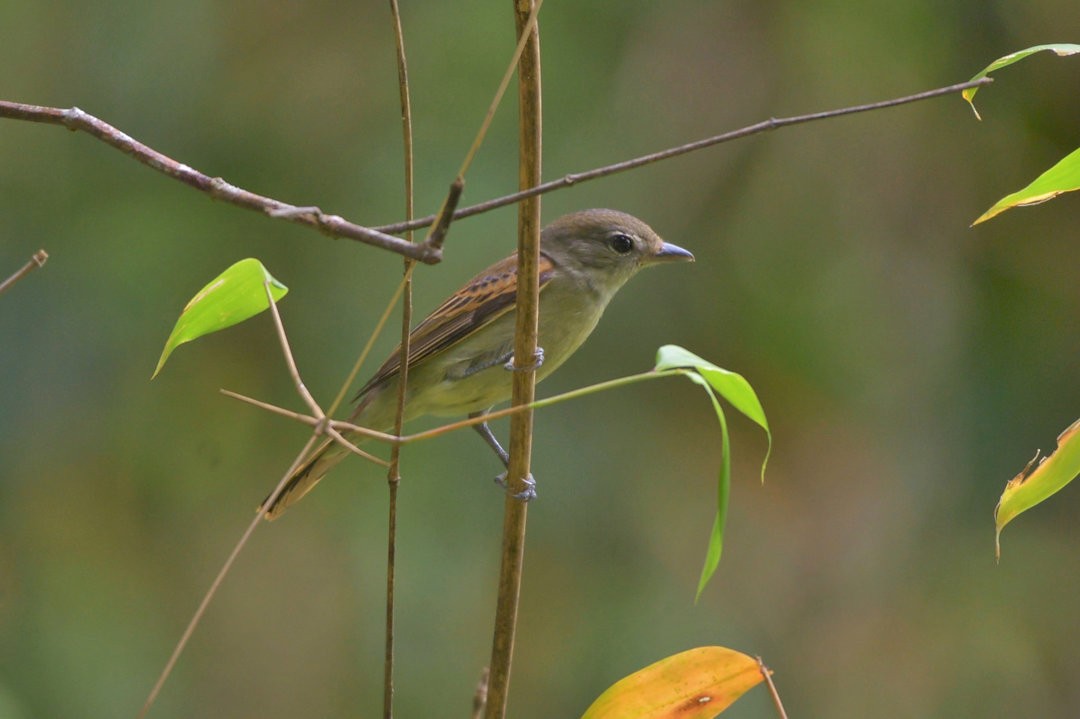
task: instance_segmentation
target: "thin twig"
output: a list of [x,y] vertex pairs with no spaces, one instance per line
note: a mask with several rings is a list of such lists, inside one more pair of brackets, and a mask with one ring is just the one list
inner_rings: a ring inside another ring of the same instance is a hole
[[334,415],[344,401],[346,396],[352,388],[360,370],[389,319],[398,300],[404,291],[409,275],[402,278],[383,311],[375,327],[369,336],[350,372],[342,384],[328,411],[328,415]]
[[282,416],[291,419],[298,421],[313,427],[317,426],[322,421],[318,418],[282,408],[272,404],[261,401],[227,389],[222,388],[218,391],[226,396]]
[[[523,199],[544,194],[565,187],[627,171],[645,165],[678,156],[751,135],[792,125],[897,106],[951,94],[992,82],[992,78],[983,78],[888,100],[797,116],[769,119],[752,125],[635,158],[587,171],[567,174],[560,178],[511,194],[459,209],[455,213],[454,220],[465,218],[515,203]],[[415,229],[428,226],[436,219],[431,215],[410,221],[379,226],[374,229],[390,234],[397,234],[409,229]]]
[[[205,594],[173,650],[160,675],[155,683],[138,715],[139,719],[144,719],[153,704],[212,600],[239,554],[262,519],[261,513],[257,513],[246,529],[226,560]],[[285,483],[317,441],[318,435],[313,433],[302,451],[297,456],[279,483],[279,487]]]
[[31,259],[21,268],[0,284],[0,294],[1,294],[34,270],[44,265],[48,258],[48,254],[44,249],[40,249],[32,255]]
[[326,434],[342,445],[354,454],[381,466],[389,467],[389,461],[383,459],[361,449],[347,438],[335,427],[332,421],[325,429]]
[[486,135],[498,107],[514,73],[518,69],[522,55],[528,41],[536,27],[539,10],[544,0],[534,0],[534,5],[531,12],[527,16],[527,24],[519,34],[518,42],[511,60],[502,78],[491,103],[486,112],[480,127],[458,173],[458,178],[463,178],[467,172]]
[[[387,561],[385,615],[383,718],[393,718],[395,623],[397,506],[398,491],[400,483],[400,444],[393,444],[387,474],[388,490]],[[412,117],[407,65],[402,24],[397,0],[390,0],[391,17],[394,29],[402,120],[404,172],[405,215],[408,220],[414,216]],[[403,424],[407,385],[413,303],[412,298],[412,274],[414,262],[406,258],[404,262],[402,313],[400,377],[393,434],[400,436]],[[428,240],[433,247],[441,248],[460,194],[460,184],[456,193],[451,190],[453,205],[449,208],[446,202],[440,213],[442,221],[436,224]],[[412,243],[413,237],[410,231],[405,239]]]
[[[292,418],[313,426],[315,430],[266,500],[264,506],[273,505],[294,473],[313,450],[320,436],[324,433],[356,453],[384,465],[388,463],[361,450],[342,436],[306,389],[294,360],[282,322],[267,281],[264,285],[275,328],[279,338],[285,360],[298,392],[316,416],[309,417],[275,407],[227,390],[221,390],[226,395]],[[198,625],[209,605],[239,554],[262,519],[262,512],[258,512],[234,547],[203,598],[174,649],[139,714],[139,719],[145,717]]]
[[388,466],[389,462],[358,448],[357,446],[341,435],[342,431],[359,434],[376,440],[393,443],[400,443],[398,437],[348,423],[334,420],[329,421],[289,410],[223,388],[218,391],[226,396],[257,407],[278,415],[301,422],[315,428],[324,423],[324,432],[333,438],[352,452],[374,463],[384,466]]
[[121,151],[147,166],[213,197],[240,207],[259,211],[269,216],[317,228],[329,236],[357,240],[431,265],[441,260],[441,250],[427,245],[411,243],[397,237],[350,222],[339,216],[326,214],[316,207],[300,207],[251,192],[230,184],[220,177],[211,177],[173,159],[134,139],[118,129],[76,107],[66,109],[33,105],[0,100],[0,118],[14,119],[62,126],[72,130],[80,130]]
[[777,714],[780,719],[787,719],[787,715],[775,685],[772,679],[772,671],[764,663],[762,658],[759,655],[756,659],[759,667],[759,670],[763,677],[775,707]]
[[[536,0],[536,4],[528,22],[525,32],[521,33],[510,62],[505,71],[499,85],[455,179],[451,184],[448,193],[440,210],[427,225],[432,225],[433,229],[425,239],[424,244],[436,249],[441,249],[449,225],[456,217],[456,211],[465,183],[465,176],[485,138],[499,105],[518,65],[528,37],[536,25],[539,10],[543,0]],[[406,219],[406,223],[412,220],[411,214]]]
[[321,408],[307,389],[298,370],[282,321],[271,291],[269,279],[265,279],[263,283],[273,321],[287,368],[297,391],[313,415],[321,420],[326,416]]
[[637,374],[613,379],[540,399],[524,405],[516,405],[454,422],[414,434],[401,436],[393,440],[401,444],[408,444],[433,438],[457,430],[517,414],[523,411],[542,408],[595,393],[639,382],[679,374],[687,374],[687,370],[680,368],[660,371],[652,370]]
[[[506,712],[523,568],[528,494],[533,490],[530,473],[533,411],[527,410],[512,416],[504,511],[503,538],[487,701],[484,716],[488,719],[504,719]],[[538,332],[540,199],[535,196],[520,202],[518,213],[518,247],[516,313],[512,405],[524,405],[533,402],[535,391],[535,358]],[[541,176],[541,79],[539,33],[536,16],[539,5],[537,1],[513,0],[516,32],[519,38],[527,38],[518,66],[519,106],[519,186],[525,190],[539,183]]]
[[[431,429],[408,435],[397,436],[357,425],[341,420],[330,420],[327,430],[352,433],[392,445],[399,444],[403,445],[430,439],[458,430],[514,415],[527,410],[539,409],[573,399],[643,381],[690,373],[681,367],[667,370],[657,371],[652,370],[606,381],[536,400],[526,405],[517,405],[449,423]],[[220,389],[223,395],[314,427],[321,421],[316,418],[289,410],[225,389]],[[374,461],[386,464],[385,460],[374,457],[350,445],[354,451]]]
[[[429,245],[438,249],[442,248],[445,238],[461,198],[465,182],[463,176],[459,176],[451,183],[448,193],[427,237],[424,242]],[[413,216],[410,211],[407,216]]]
[[[325,433],[354,453],[386,467],[388,463],[362,450],[339,433],[332,425],[329,419],[307,389],[298,370],[279,312],[271,293],[269,280],[264,280],[264,286],[269,303],[269,307],[288,370],[298,393],[308,406],[316,422],[315,429],[317,434]],[[278,487],[266,502],[269,507],[277,498]]]

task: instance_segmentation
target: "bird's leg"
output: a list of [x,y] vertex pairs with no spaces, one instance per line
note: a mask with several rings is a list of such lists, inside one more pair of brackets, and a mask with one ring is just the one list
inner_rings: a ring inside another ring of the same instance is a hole
[[501,360],[505,369],[511,371],[535,370],[540,368],[543,364],[545,357],[544,351],[542,347],[537,347],[534,354],[534,360],[531,366],[527,366],[519,368],[515,366],[515,358],[513,353],[504,356]]
[[[509,464],[509,454],[501,445],[491,430],[486,421],[472,426],[474,430],[480,435],[492,450],[496,453],[503,464],[508,468]],[[469,418],[475,418],[480,416],[485,413],[479,412],[475,412],[468,414]]]
[[[499,365],[505,369],[512,371],[517,369],[514,365],[514,355],[512,351],[500,355],[481,359],[463,369],[454,368],[447,372],[447,377],[457,380],[469,377],[477,373]],[[535,356],[535,360],[532,366],[520,369],[537,369],[544,363],[544,350],[538,347]]]
[[[501,445],[486,422],[472,426],[497,455],[507,469],[495,478],[495,482],[505,489],[507,485],[507,477],[509,466],[509,454]],[[537,497],[535,489],[535,480],[530,473],[523,481],[525,489],[513,495],[517,499],[527,502]],[[482,412],[469,413],[470,418],[481,416]]]
[[[538,346],[535,350],[533,361],[530,366],[516,367],[514,353],[509,353],[502,367],[509,371],[538,370],[543,364],[545,357],[544,349]],[[512,495],[517,499],[526,502],[536,498],[535,481],[531,473],[522,479],[525,487],[522,491]],[[507,471],[496,478],[496,482],[505,488]],[[483,424],[490,442],[495,440],[489,429]],[[506,455],[505,464],[509,469],[508,455]],[[495,445],[499,446],[496,440]]]

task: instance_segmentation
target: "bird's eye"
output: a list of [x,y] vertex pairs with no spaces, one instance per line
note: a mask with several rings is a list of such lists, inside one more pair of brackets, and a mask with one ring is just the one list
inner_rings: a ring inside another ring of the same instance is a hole
[[633,239],[628,235],[624,233],[615,233],[610,239],[610,245],[615,252],[621,254],[629,253],[633,249],[634,245]]

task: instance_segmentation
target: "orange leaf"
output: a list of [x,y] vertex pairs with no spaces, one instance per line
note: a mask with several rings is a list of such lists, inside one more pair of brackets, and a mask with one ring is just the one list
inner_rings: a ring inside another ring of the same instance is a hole
[[764,678],[757,660],[734,650],[716,646],[695,648],[661,660],[622,679],[607,689],[586,711],[581,719],[712,719]]

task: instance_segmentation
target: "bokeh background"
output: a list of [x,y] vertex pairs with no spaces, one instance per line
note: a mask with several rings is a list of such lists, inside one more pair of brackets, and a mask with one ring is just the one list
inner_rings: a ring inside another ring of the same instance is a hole
[[[545,395],[649,368],[658,345],[676,342],[747,377],[760,393],[776,437],[766,485],[756,475],[766,442],[752,423],[732,417],[735,479],[725,557],[698,605],[692,599],[712,517],[720,436],[708,402],[690,383],[639,385],[540,412],[534,461],[541,498],[532,507],[510,715],[521,718],[577,717],[610,682],[661,657],[698,645],[723,644],[766,658],[793,717],[1080,716],[1078,495],[1072,487],[1006,529],[1002,562],[994,565],[992,511],[1003,484],[1080,414],[1079,199],[1070,196],[969,229],[973,218],[1080,144],[1080,60],[1045,56],[1007,70],[980,96],[981,124],[958,97],[769,133],[545,197],[544,217],[594,205],[627,209],[697,255],[698,264],[645,272],[615,300],[592,340],[538,392]],[[203,593],[262,498],[306,439],[302,427],[220,397],[220,386],[299,409],[266,315],[178,351],[157,380],[149,378],[179,309],[204,283],[238,258],[257,256],[291,289],[282,311],[307,385],[322,399],[333,395],[401,275],[398,257],[214,202],[88,138],[52,127],[0,122],[0,274],[10,274],[41,246],[51,260],[0,300],[0,718],[134,716]],[[390,23],[386,2],[24,2],[0,1],[0,98],[88,110],[180,161],[262,193],[376,225],[402,218],[401,136]],[[561,176],[762,120],[887,98],[961,81],[1008,51],[1080,37],[1080,7],[1072,0],[803,2],[549,1],[542,10],[546,178]],[[354,460],[280,521],[259,528],[199,628],[151,716],[370,717],[380,712],[386,487],[379,469]],[[468,432],[441,438],[405,452],[400,514],[397,715],[464,716],[489,651],[502,511],[491,454]],[[459,165],[513,47],[510,2],[402,2],[415,108],[418,208],[433,212]],[[515,213],[511,207],[454,226],[442,265],[417,269],[416,309],[423,314],[478,268],[512,251]],[[516,107],[504,105],[468,179],[466,203],[515,189]],[[729,710],[736,717],[774,716],[761,688]],[[393,346],[394,329],[378,342],[379,358]]]

